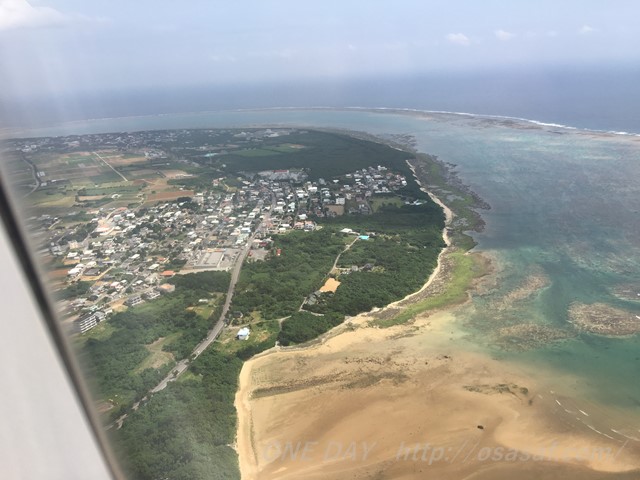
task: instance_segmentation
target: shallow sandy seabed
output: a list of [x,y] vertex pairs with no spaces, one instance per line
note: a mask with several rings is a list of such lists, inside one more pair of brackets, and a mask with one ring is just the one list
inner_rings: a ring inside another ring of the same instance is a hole
[[459,334],[452,326],[452,313],[441,312],[418,320],[413,324],[386,329],[362,328],[344,332],[308,349],[271,353],[247,362],[242,370],[236,403],[239,414],[238,448],[243,479],[352,478],[394,478],[482,479],[519,478],[638,478],[639,473],[630,471],[640,468],[640,443],[620,437],[609,439],[585,427],[583,423],[571,423],[555,397],[521,373],[479,352],[466,351],[456,345]]
[[[466,334],[457,329],[454,309],[423,315],[409,323],[382,330],[368,325],[378,311],[354,317],[311,346],[268,351],[244,363],[235,402],[238,413],[237,447],[242,479],[439,479],[443,480],[472,479],[490,480],[513,479],[640,479],[640,433],[619,427],[627,424],[623,412],[615,419],[594,404],[556,394],[548,385],[576,383],[568,374],[549,383],[545,381],[554,372],[525,373],[511,364],[505,365],[463,339]],[[514,295],[519,300],[546,286],[546,278],[531,277]],[[438,266],[416,298],[447,276],[446,260],[441,256]],[[453,220],[452,212],[436,198],[431,197],[445,209],[448,225]],[[382,310],[405,304],[406,298]]]

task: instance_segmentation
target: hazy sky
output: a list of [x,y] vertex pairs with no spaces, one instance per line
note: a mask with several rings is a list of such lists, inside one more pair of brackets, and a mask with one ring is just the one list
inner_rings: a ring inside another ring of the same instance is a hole
[[637,64],[640,59],[640,1],[547,0],[525,1],[469,0],[324,0],[313,2],[302,0],[172,0],[0,0],[0,96],[133,87],[205,84],[233,84],[313,78],[338,79],[364,77],[375,74],[408,75],[420,73],[533,68],[555,66]]

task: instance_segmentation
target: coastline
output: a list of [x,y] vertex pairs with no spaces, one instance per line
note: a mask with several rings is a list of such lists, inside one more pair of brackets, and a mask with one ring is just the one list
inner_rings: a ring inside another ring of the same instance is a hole
[[443,263],[443,259],[450,251],[453,245],[449,234],[449,230],[455,216],[454,212],[439,199],[436,195],[429,191],[422,185],[415,172],[415,168],[408,162],[407,162],[416,180],[422,191],[429,195],[432,201],[441,207],[445,215],[445,225],[442,231],[442,237],[446,246],[442,248],[438,256],[436,266],[420,289],[407,295],[406,296],[383,307],[375,308],[368,312],[364,312],[357,317],[379,313],[402,305],[410,301],[421,294],[427,289],[442,275]]
[[[387,329],[361,329],[345,332],[307,350],[284,351],[250,360],[243,366],[236,404],[240,401],[246,410],[239,412],[239,462],[243,479],[350,478],[424,478],[424,471],[429,471],[435,478],[463,480],[477,473],[479,478],[493,479],[498,472],[524,479],[538,478],[562,468],[571,479],[602,479],[605,472],[625,472],[640,468],[637,448],[599,436],[587,428],[570,429],[558,419],[566,399],[555,397],[530,378],[494,359],[450,345],[452,314],[440,312],[409,327],[402,325]],[[471,461],[424,463],[422,456],[406,458],[398,453],[405,446],[428,444],[449,449],[461,449],[465,458],[470,455]],[[470,452],[475,444],[479,451],[512,451],[524,456],[541,458],[527,462],[488,462]],[[365,458],[361,452],[357,458],[326,454],[332,446],[363,445],[367,442],[373,452]],[[315,445],[307,460],[283,454],[284,444],[294,446],[307,441]],[[612,451],[611,455],[577,458],[569,454],[576,448],[589,452]]]
[[[585,423],[569,423],[570,409],[562,406],[572,401],[544,388],[543,376],[534,378],[522,369],[495,359],[463,340],[465,335],[455,324],[457,303],[415,314],[413,321],[376,328],[371,317],[412,303],[444,276],[443,261],[455,246],[448,232],[456,214],[436,195],[419,184],[444,211],[446,220],[443,236],[446,246],[438,257],[438,264],[421,289],[383,308],[358,315],[324,335],[319,341],[289,349],[272,349],[245,362],[241,371],[235,402],[238,418],[236,443],[242,479],[350,478],[423,478],[426,470],[437,478],[453,480],[513,478],[532,479],[562,471],[567,479],[584,479],[631,478],[640,467],[640,446],[604,434],[599,428],[597,409]],[[492,452],[510,451],[530,459],[524,463],[465,461],[457,462],[442,462],[428,465],[398,457],[398,445],[423,445],[427,443],[465,450],[471,444]],[[338,445],[364,446],[367,442],[374,443],[371,455],[351,458],[346,455],[326,457],[327,448]],[[291,454],[303,441],[312,443],[325,454],[316,454],[304,462]],[[576,448],[586,452],[612,451],[615,455],[592,455],[578,458],[570,453]]]
[[[277,348],[266,351],[244,362],[239,376],[238,387],[234,403],[237,414],[237,432],[235,448],[238,454],[241,479],[250,479],[257,478],[258,470],[258,453],[254,444],[254,424],[250,405],[252,373],[253,362],[275,353],[286,352],[303,352],[318,347],[317,341],[307,346],[298,346],[291,348]],[[359,325],[368,323],[371,319],[370,315],[392,309],[418,296],[431,286],[442,274],[443,257],[452,249],[452,241],[449,234],[449,229],[455,217],[455,213],[433,193],[425,188],[416,174],[415,168],[411,163],[407,162],[417,182],[423,191],[438,205],[442,208],[445,215],[445,224],[441,234],[446,246],[439,253],[436,266],[424,284],[419,290],[381,308],[375,308],[369,312],[364,312],[348,320],[348,324]],[[334,338],[346,332],[344,323],[334,328],[322,336],[322,343],[328,338]]]
[[[55,121],[45,125],[31,128],[23,126],[2,127],[0,139],[21,138],[29,138],[83,134],[109,133],[122,130],[121,122],[140,121],[141,125],[125,131],[143,131],[190,128],[195,129],[213,127],[201,125],[176,124],[172,127],[150,126],[158,119],[172,118],[176,120],[185,118],[240,114],[257,112],[322,111],[369,112],[378,114],[405,115],[417,118],[458,117],[494,122],[502,122],[513,128],[516,122],[527,128],[541,128],[567,130],[568,132],[605,138],[622,137],[632,140],[640,140],[640,132],[631,132],[581,127],[543,121],[521,117],[477,113],[392,107],[324,106],[313,106],[309,107],[275,107],[211,110],[104,117],[91,118],[78,120]],[[230,128],[253,128],[286,127],[291,125],[287,123],[253,122],[245,123],[232,123]],[[318,129],[320,126],[307,125]],[[110,121],[114,126],[109,126]]]

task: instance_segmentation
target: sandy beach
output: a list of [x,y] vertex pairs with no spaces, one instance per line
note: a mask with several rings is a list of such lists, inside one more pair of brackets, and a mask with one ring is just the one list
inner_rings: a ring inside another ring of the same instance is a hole
[[[560,398],[543,383],[544,371],[536,379],[511,365],[507,366],[466,342],[455,321],[456,308],[419,315],[413,322],[384,329],[370,327],[371,312],[351,319],[311,346],[268,351],[243,364],[235,405],[238,413],[237,447],[242,479],[410,479],[417,478],[458,479],[522,479],[555,478],[570,479],[637,478],[640,461],[640,443],[633,435],[607,430],[600,426],[606,422],[595,407],[584,413],[568,398]],[[442,261],[445,251],[421,292],[443,275]],[[430,192],[432,199],[443,207],[449,226],[454,213]],[[446,227],[443,232],[447,249],[451,248]],[[411,299],[417,292],[383,310]]]
[[554,396],[516,370],[510,369],[482,354],[453,347],[458,332],[451,329],[452,314],[442,312],[419,320],[412,327],[402,326],[386,329],[360,328],[331,338],[319,345],[302,350],[273,353],[247,362],[242,370],[236,402],[239,418],[238,448],[243,479],[332,478],[423,478],[427,472],[435,478],[450,479],[507,477],[517,471],[520,478],[545,478],[560,465],[568,478],[602,478],[601,472],[626,472],[640,467],[638,442],[624,442],[622,437],[608,439],[587,428],[576,427],[566,420]]

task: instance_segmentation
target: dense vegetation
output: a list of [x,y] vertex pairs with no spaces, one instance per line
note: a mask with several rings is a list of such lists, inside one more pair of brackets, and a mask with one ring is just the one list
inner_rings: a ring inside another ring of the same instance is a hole
[[89,290],[91,286],[91,282],[78,281],[69,285],[65,288],[56,292],[55,296],[61,300],[74,299],[81,296],[86,294]]
[[284,142],[302,145],[306,148],[280,152],[275,149],[271,150],[272,154],[251,156],[232,152],[219,158],[226,166],[226,170],[234,173],[279,169],[304,169],[308,171],[310,180],[316,180],[320,178],[329,179],[370,166],[385,166],[403,174],[407,177],[409,189],[416,185],[405,160],[412,158],[412,154],[394,149],[386,145],[364,140],[341,134],[316,131],[300,132],[283,137],[263,139],[259,145],[261,149],[279,145]]
[[285,235],[276,237],[272,251],[281,250],[281,255],[272,255],[268,261],[248,263],[244,266],[233,299],[232,311],[246,313],[258,310],[264,319],[280,318],[291,314],[297,310],[306,296],[319,288],[338,254],[344,246],[342,240],[328,229],[310,233],[298,231]]
[[321,224],[341,228],[348,227],[361,233],[372,232],[397,237],[405,243],[418,247],[435,248],[439,249],[442,245],[442,230],[444,226],[444,215],[441,208],[429,199],[423,201],[422,205],[404,205],[400,207],[393,205],[382,205],[374,215],[347,215],[330,218],[322,219]]
[[[312,233],[296,232],[276,237],[274,251],[281,247],[281,256],[271,256],[267,261],[246,264],[232,308],[245,314],[257,311],[266,319],[290,316],[283,323],[278,339],[282,346],[308,341],[338,325],[346,315],[352,315],[391,303],[419,289],[424,283],[436,265],[439,252],[444,245],[441,235],[444,219],[441,209],[428,199],[420,205],[382,205],[374,215],[349,215],[323,220],[325,228]],[[297,311],[303,299],[321,286],[336,256],[344,247],[344,241],[336,232],[345,226],[361,232],[375,232],[371,239],[358,241],[342,255],[337,266],[348,270],[339,276],[341,284],[334,294],[326,293],[319,296],[316,303],[306,303],[304,308],[317,314]],[[265,341],[263,345],[253,345],[239,358],[244,358],[270,347],[271,343]]]
[[436,265],[439,252],[444,245],[441,234],[444,223],[442,211],[430,202],[419,206],[407,205],[399,207],[391,205],[382,206],[376,214],[365,216],[345,216],[326,220],[327,224],[341,227],[345,225],[363,232],[375,232],[375,236],[365,241],[359,241],[340,257],[339,267],[357,267],[357,271],[340,275],[339,279],[341,283],[335,294],[323,295],[318,304],[304,307],[310,310],[323,313],[332,312],[348,315],[352,315],[391,303],[419,289],[424,283]]
[[336,313],[324,315],[317,315],[307,312],[296,312],[283,322],[281,331],[277,339],[281,345],[286,346],[293,344],[303,343],[313,339],[326,332],[338,325],[344,320],[344,316]]
[[[199,298],[210,295],[215,291],[225,290],[229,282],[229,274],[225,272],[204,272],[196,274],[176,277],[177,288],[175,292],[150,302],[145,303],[114,315],[108,324],[114,331],[106,338],[93,338],[91,332],[87,333],[88,338],[81,348],[80,354],[87,378],[92,379],[101,398],[111,398],[123,408],[133,401],[140,398],[166,374],[172,365],[164,365],[159,368],[148,368],[136,374],[136,369],[150,353],[145,347],[162,337],[173,336],[172,341],[163,346],[163,350],[171,352],[176,359],[185,358],[206,334],[212,322],[186,307],[196,304]],[[112,411],[112,416],[117,416],[119,410]],[[116,395],[120,398],[116,402]]]
[[417,290],[422,286],[437,263],[437,250],[415,248],[394,240],[386,239],[377,239],[366,242],[360,242],[357,250],[367,262],[358,261],[353,265],[375,265],[371,271],[356,271],[340,276],[341,285],[333,295],[326,295],[318,304],[305,308],[318,312],[336,312],[348,315],[355,315],[361,312],[370,310],[374,307],[381,307],[399,299]]
[[236,427],[235,409],[233,403],[242,361],[234,356],[225,355],[214,349],[208,349],[190,365],[192,374],[170,385],[164,390],[154,395],[143,408],[131,413],[121,429],[113,435],[115,445],[129,478],[140,480],[170,479],[175,480],[190,480],[197,479],[216,480],[239,479],[237,455],[229,445],[234,442]]
[[230,273],[223,271],[206,271],[204,272],[199,272],[186,275],[177,275],[169,279],[168,283],[175,285],[178,291],[190,292],[195,295],[202,295],[206,296],[212,292],[227,292],[230,282]]

